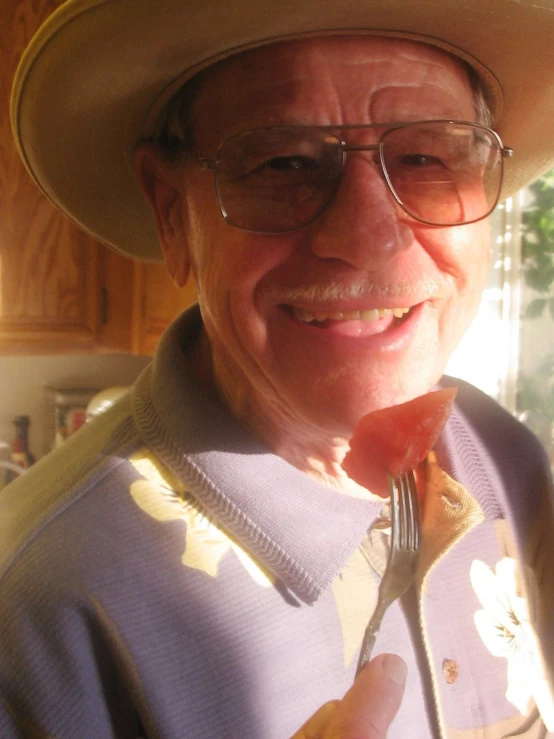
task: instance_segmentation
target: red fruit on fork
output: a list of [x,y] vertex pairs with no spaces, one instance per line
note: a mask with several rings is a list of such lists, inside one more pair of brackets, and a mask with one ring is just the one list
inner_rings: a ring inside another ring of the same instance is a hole
[[387,474],[397,478],[423,461],[434,446],[448,418],[457,392],[457,388],[444,388],[416,398],[405,403],[376,411],[365,416],[358,422],[350,443],[350,449],[343,460],[342,467],[352,479],[372,492],[386,497],[389,493]]

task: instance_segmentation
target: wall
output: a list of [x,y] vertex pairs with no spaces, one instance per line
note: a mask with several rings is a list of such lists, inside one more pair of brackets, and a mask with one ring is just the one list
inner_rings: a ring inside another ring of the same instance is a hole
[[[89,356],[0,357],[0,440],[10,442],[13,436],[14,428],[12,422],[14,416],[24,414],[31,417],[30,444],[32,452],[39,458],[49,450],[51,443],[49,436],[50,419],[47,387],[66,388],[96,388],[101,389],[117,385],[130,385],[150,360],[146,357],[129,355],[87,355]],[[7,458],[6,450],[0,450],[1,458]]]

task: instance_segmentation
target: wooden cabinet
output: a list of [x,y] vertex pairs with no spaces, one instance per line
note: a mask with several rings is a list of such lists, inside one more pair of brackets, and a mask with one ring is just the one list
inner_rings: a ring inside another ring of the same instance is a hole
[[179,289],[170,281],[164,265],[159,265],[134,262],[134,297],[132,349],[133,353],[151,355],[154,351],[160,335],[174,317],[186,307],[194,303],[196,299],[194,284],[189,280],[184,289]]
[[0,199],[0,354],[32,354],[113,351],[143,353],[152,353],[161,332],[178,312],[194,301],[194,289],[177,290],[161,265],[148,265],[135,263],[110,251],[74,226],[44,198],[27,174],[15,150],[9,124],[9,93],[16,66],[25,46],[42,21],[60,4],[60,0],[3,0],[0,4],[0,22],[4,43],[0,45],[0,186],[2,195]]

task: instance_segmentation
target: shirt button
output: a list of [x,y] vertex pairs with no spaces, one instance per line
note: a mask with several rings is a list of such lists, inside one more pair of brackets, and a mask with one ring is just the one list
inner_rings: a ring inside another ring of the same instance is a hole
[[458,676],[458,668],[457,664],[454,660],[450,659],[444,659],[442,664],[443,670],[443,674],[445,679],[448,684],[453,684],[457,680]]

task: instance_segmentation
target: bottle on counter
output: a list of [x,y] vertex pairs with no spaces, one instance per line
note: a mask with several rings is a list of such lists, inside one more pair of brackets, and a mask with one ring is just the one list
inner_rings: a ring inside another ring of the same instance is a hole
[[[29,434],[30,418],[26,415],[21,415],[16,417],[12,420],[15,427],[15,432],[11,447],[10,461],[22,470],[26,470],[35,463],[35,458],[32,454],[29,447]],[[6,482],[13,480],[17,475],[16,471],[8,470]]]

